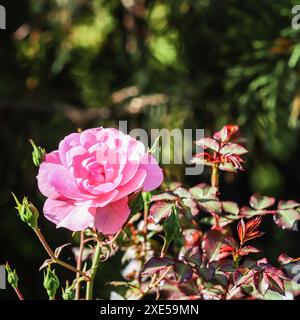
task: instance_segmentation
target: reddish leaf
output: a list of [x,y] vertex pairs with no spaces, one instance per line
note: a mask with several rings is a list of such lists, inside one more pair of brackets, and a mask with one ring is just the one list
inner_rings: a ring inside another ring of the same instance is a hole
[[200,231],[196,229],[187,229],[183,231],[184,242],[184,246],[190,248],[190,247],[199,246],[202,235],[201,231]]
[[227,245],[222,245],[220,249],[220,252],[221,254],[226,253],[231,253],[237,250],[232,247],[233,246]]
[[261,217],[254,217],[256,218],[252,219],[246,223],[246,232],[249,233],[254,231],[259,228],[261,224],[261,219],[262,221]]
[[267,208],[272,206],[275,202],[275,198],[271,197],[263,196],[259,194],[253,194],[250,199],[250,203],[251,207],[257,210],[259,210]]
[[238,247],[238,244],[236,240],[232,237],[228,236],[229,237],[225,237],[224,242],[225,243],[231,247],[235,249],[239,248]]
[[254,247],[250,246],[246,246],[244,247],[239,251],[239,255],[242,256],[249,255],[247,254],[254,253],[258,253],[261,251],[257,249]]
[[278,258],[278,262],[282,265],[292,262],[293,262],[294,259],[290,257],[284,253],[282,253]]
[[214,151],[218,152],[219,150],[219,143],[215,140],[211,138],[207,137],[209,138],[203,138],[199,140],[196,141],[196,144],[201,146],[203,149],[207,149],[208,148],[213,150]]
[[198,266],[200,266],[202,262],[202,255],[200,251],[199,247],[192,247],[187,250],[184,256],[185,258],[185,260]]
[[158,201],[153,204],[150,209],[150,213],[153,217],[155,221],[155,223],[157,223],[162,219],[164,219],[170,216],[172,212],[172,208],[174,204],[172,202]]
[[[213,266],[220,271],[225,272],[230,272],[230,273],[234,272],[236,268],[233,264],[233,260],[231,258],[229,259],[224,258],[226,259],[221,259],[220,261],[211,263],[210,265]],[[215,265],[212,264],[216,263],[215,264]]]
[[255,229],[258,229],[261,223],[261,217],[257,217],[249,221],[245,224],[243,220],[243,218],[240,222],[237,227],[239,237],[241,245],[242,244],[246,243],[245,242],[258,237],[262,236],[264,233],[257,230]]
[[244,242],[244,240],[246,233],[246,227],[243,219],[241,219],[241,220],[238,224],[237,228],[238,236],[241,244],[242,243]]
[[193,271],[192,267],[188,264],[181,261],[177,262],[176,262],[174,266],[174,270],[176,277],[177,280],[180,284],[186,282],[192,277]]
[[156,195],[152,195],[151,200],[151,202],[162,201],[173,201],[177,200],[178,197],[173,194],[174,193],[169,192],[165,192],[165,193],[158,194]]
[[277,292],[282,295],[285,295],[285,289],[283,280],[279,277],[273,274],[272,275],[268,274],[267,273],[267,278],[269,282],[269,289],[273,291]]
[[244,242],[260,237],[265,234],[263,233],[265,232],[256,231],[255,232],[249,233],[244,241]]
[[233,135],[234,134],[239,130],[239,127],[236,125],[226,125],[219,131],[214,134],[214,138],[223,142],[228,141]]
[[233,280],[235,285],[238,286],[246,285],[249,281],[251,281],[253,273],[249,272],[249,269],[241,267],[239,267],[233,274]]
[[175,261],[169,258],[165,257],[161,258],[156,258],[154,257],[152,258],[146,262],[143,268],[142,273],[144,275],[150,275],[162,270],[170,266],[175,264]]
[[269,287],[269,282],[267,277],[264,273],[256,272],[253,279],[254,280],[254,284],[258,292],[262,294],[264,296],[266,293]]
[[211,156],[206,152],[202,152],[204,153],[199,153],[195,155],[194,156],[190,162],[193,164],[200,164],[210,166],[212,166],[212,161]]
[[224,236],[220,231],[214,230],[209,230],[205,235],[202,242],[202,246],[203,252],[208,260],[211,261],[219,260],[222,257],[219,255],[219,251],[221,247],[224,237]]
[[186,199],[182,199],[182,206],[186,208],[192,216],[194,216],[198,215],[199,211],[198,205],[197,204],[193,199],[189,198],[184,198]]

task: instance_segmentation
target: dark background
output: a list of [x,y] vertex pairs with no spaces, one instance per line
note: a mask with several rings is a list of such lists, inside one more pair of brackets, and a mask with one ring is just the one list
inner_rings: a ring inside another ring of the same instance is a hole
[[[97,126],[118,126],[118,120],[128,120],[130,128],[204,128],[208,134],[228,123],[238,124],[247,140],[247,148],[251,151],[247,157],[246,171],[238,175],[223,174],[221,187],[224,198],[237,201],[241,205],[246,205],[250,195],[254,191],[284,199],[300,200],[299,135],[300,92],[299,85],[300,32],[291,28],[291,9],[298,1],[276,0],[253,0],[249,1],[231,0],[170,0],[166,1],[124,0],[10,0],[0,2],[7,9],[7,30],[0,30],[0,136],[1,151],[0,164],[0,199],[1,229],[0,263],[7,261],[18,270],[21,288],[26,298],[45,299],[46,295],[42,287],[42,273],[37,270],[46,256],[32,231],[21,222],[16,213],[10,192],[14,192],[20,197],[26,195],[41,209],[44,200],[37,190],[35,177],[38,171],[31,163],[31,147],[27,139],[32,138],[49,151],[56,149],[59,141],[67,134],[77,130]],[[300,239],[298,232],[283,231],[274,226],[269,216],[264,224],[267,234],[258,241],[272,263],[282,251],[292,256],[299,256],[298,244]],[[108,297],[109,287],[105,285],[107,281],[120,278],[119,256],[102,265],[97,281],[97,297]],[[54,226],[41,217],[40,221],[44,234],[53,248],[71,240],[70,232],[61,229],[56,231]],[[187,185],[209,180],[207,172],[200,177],[184,177],[184,166],[172,166],[165,167],[166,181],[181,180]],[[0,292],[0,299],[15,298],[14,292],[10,289]],[[63,257],[73,262],[72,252],[67,248]],[[58,268],[61,279],[70,275]]]

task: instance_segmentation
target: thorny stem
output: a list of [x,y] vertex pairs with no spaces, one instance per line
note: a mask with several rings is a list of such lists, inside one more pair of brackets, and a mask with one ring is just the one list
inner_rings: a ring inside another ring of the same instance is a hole
[[41,229],[36,228],[34,229],[33,229],[38,237],[44,248],[50,257],[53,263],[59,264],[60,265],[65,268],[70,270],[76,273],[78,273],[85,277],[85,278],[90,279],[90,277],[85,273],[77,269],[71,265],[64,262],[57,258],[45,239],[43,235],[40,230]]
[[[80,245],[77,260],[77,269],[80,270],[81,270],[82,258],[84,246],[84,231],[81,231],[80,234]],[[80,273],[77,273],[76,277],[77,283],[76,281],[75,298],[77,300],[81,299],[80,298],[80,282],[79,277],[80,279]]]
[[20,288],[14,287],[13,287],[19,299],[20,300],[24,300],[24,298],[22,294],[19,289]]
[[95,253],[94,255],[91,269],[90,280],[87,284],[86,293],[86,300],[91,300],[93,297],[93,287],[95,278],[100,261],[100,256],[102,248],[101,243],[97,241],[97,243]]

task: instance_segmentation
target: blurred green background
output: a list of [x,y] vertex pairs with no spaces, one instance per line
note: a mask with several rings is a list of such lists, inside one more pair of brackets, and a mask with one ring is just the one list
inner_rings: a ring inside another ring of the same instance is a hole
[[[170,0],[166,1],[126,0],[9,0],[0,2],[7,9],[7,30],[0,30],[0,134],[1,148],[0,169],[1,175],[0,196],[1,227],[0,263],[7,261],[18,270],[21,288],[26,298],[45,299],[46,295],[42,287],[42,273],[37,270],[46,256],[31,230],[21,223],[16,213],[10,192],[14,191],[20,197],[26,194],[41,209],[44,199],[38,192],[35,177],[37,173],[31,162],[31,148],[27,138],[32,138],[49,151],[56,149],[59,141],[69,132],[96,126],[117,126],[119,120],[128,120],[130,128],[204,128],[207,135],[228,122],[240,125],[250,151],[245,172],[238,175],[227,174],[223,176],[221,188],[224,196],[245,205],[250,195],[254,191],[284,199],[300,200],[299,139],[300,89],[299,85],[300,31],[291,29],[291,8],[299,1],[277,0]],[[269,231],[259,242],[272,262],[283,251],[292,256],[299,256],[299,233],[279,230],[267,217],[264,227]],[[112,261],[104,264],[97,280],[97,297],[108,297],[107,281],[121,278],[119,257],[115,257]],[[55,231],[55,226],[41,218],[42,228],[53,248],[71,240],[70,233],[64,230]],[[181,180],[187,185],[208,180],[207,172],[200,177],[184,177],[184,166],[172,166],[165,167],[166,181]],[[15,298],[14,291],[0,289],[0,299]],[[64,258],[73,262],[72,251],[66,248]],[[62,279],[70,275],[59,269],[58,272]]]

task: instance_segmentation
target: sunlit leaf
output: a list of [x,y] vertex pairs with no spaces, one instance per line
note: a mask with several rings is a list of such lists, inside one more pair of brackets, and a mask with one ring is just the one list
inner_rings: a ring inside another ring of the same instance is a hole
[[259,194],[253,194],[250,199],[250,203],[251,207],[257,210],[265,209],[272,206],[275,202],[275,198],[271,197],[263,196]]
[[300,215],[296,210],[292,209],[287,209],[289,210],[279,210],[275,216],[274,214],[274,219],[275,223],[283,229],[288,229],[297,230],[296,227],[296,222],[300,220]]
[[172,207],[175,205],[171,202],[159,201],[153,204],[150,209],[150,213],[154,219],[155,222],[159,224],[160,220],[164,219],[170,216],[172,211]]
[[208,148],[213,150],[214,151],[218,152],[219,150],[219,143],[215,140],[211,138],[203,138],[201,139],[196,141],[196,144],[201,146],[202,148],[206,149]]

